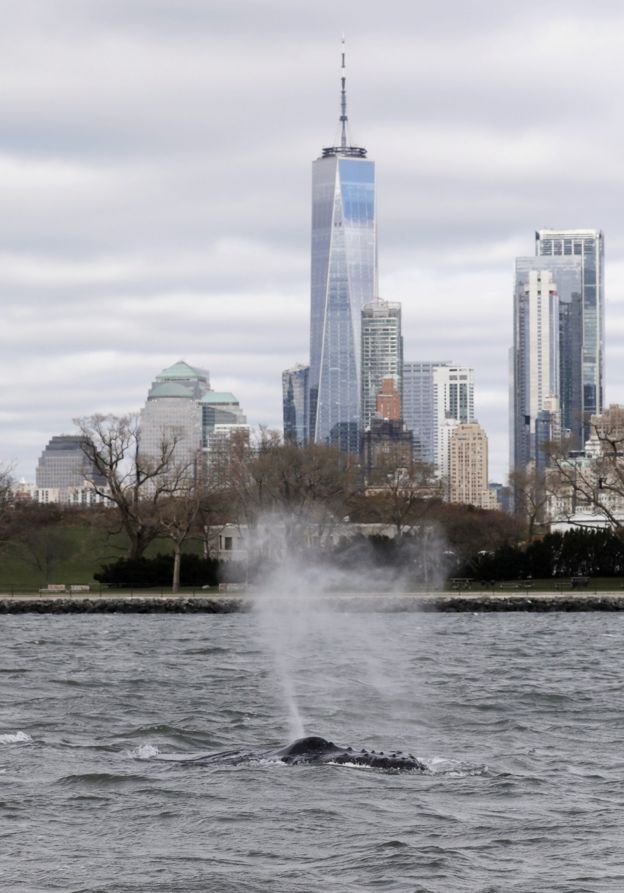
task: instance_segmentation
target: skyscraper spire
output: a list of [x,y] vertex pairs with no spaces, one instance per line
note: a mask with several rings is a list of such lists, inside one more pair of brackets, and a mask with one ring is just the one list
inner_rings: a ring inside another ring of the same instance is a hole
[[346,54],[345,39],[343,35],[341,47],[341,71],[340,75],[341,85],[341,91],[340,114],[339,118],[340,126],[340,139],[338,145],[323,148],[322,153],[322,157],[329,157],[344,156],[360,158],[366,158],[367,152],[365,148],[349,145],[347,129],[348,118],[347,113],[346,88]]
[[341,127],[341,148],[346,148],[347,144],[347,120],[348,122],[346,107],[346,64],[345,39],[343,35],[342,40],[341,65],[341,113],[340,117]]

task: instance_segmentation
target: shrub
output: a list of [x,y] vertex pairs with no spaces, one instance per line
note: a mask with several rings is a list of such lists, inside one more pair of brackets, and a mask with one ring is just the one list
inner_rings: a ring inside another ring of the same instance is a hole
[[[171,585],[173,572],[173,554],[159,554],[152,558],[141,557],[137,559],[121,558],[114,562],[102,566],[101,570],[94,575],[95,579],[110,588],[145,588]],[[180,582],[182,587],[200,587],[204,585],[214,586],[218,584],[220,562],[216,559],[207,559],[191,553],[184,553],[182,557]]]

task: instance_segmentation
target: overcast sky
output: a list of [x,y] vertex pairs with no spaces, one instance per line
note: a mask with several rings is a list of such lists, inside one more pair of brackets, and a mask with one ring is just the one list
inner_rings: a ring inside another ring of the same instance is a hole
[[467,0],[385,0],[4,0],[0,33],[0,346],[0,459],[17,459],[19,473],[32,481],[37,458],[51,435],[71,432],[76,415],[140,409],[152,379],[162,368],[181,358],[210,370],[213,388],[235,392],[251,422],[281,427],[281,370],[308,359],[310,186],[311,162],[337,134],[339,42],[343,31],[347,37],[349,115],[353,139],[377,162],[380,297],[402,301],[406,360],[446,359],[475,366],[477,415],[490,437],[490,478],[501,480],[507,473],[508,372],[514,256],[532,253],[534,229],[541,227],[600,227],[605,231],[607,300],[607,401],[624,403],[624,67],[622,52],[624,13],[616,2]]

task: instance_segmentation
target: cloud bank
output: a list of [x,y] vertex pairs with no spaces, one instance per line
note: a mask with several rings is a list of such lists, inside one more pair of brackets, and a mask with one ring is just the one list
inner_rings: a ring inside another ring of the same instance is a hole
[[0,458],[19,460],[19,472],[32,479],[38,455],[51,435],[72,430],[73,417],[97,411],[124,412],[141,407],[153,376],[180,357],[210,370],[213,387],[235,391],[252,422],[281,426],[281,370],[308,356],[310,163],[335,138],[338,112],[338,43],[347,33],[349,114],[353,137],[377,163],[381,297],[402,301],[406,360],[447,358],[476,367],[476,411],[490,438],[491,478],[504,479],[507,468],[507,350],[511,341],[513,259],[532,251],[534,229],[545,226],[602,227],[607,245],[607,400],[624,402],[624,278],[622,68],[620,44],[624,15],[616,3],[503,2],[373,3],[368,0],[293,4],[284,0],[54,0],[23,0],[4,9],[0,45],[0,187],[4,212],[0,217]]

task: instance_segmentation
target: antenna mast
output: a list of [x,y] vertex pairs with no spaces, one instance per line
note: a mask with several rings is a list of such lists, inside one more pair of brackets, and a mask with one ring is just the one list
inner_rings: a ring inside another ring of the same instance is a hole
[[346,89],[346,62],[345,39],[343,35],[342,41],[341,62],[341,100],[339,121],[340,121],[340,145],[322,148],[322,158],[341,156],[360,158],[366,158],[367,152],[365,148],[348,145],[347,125],[348,119],[347,112]]
[[342,42],[341,65],[341,113],[340,117],[341,127],[341,148],[347,148],[347,120],[348,122],[346,106],[346,81],[345,40],[343,35]]

